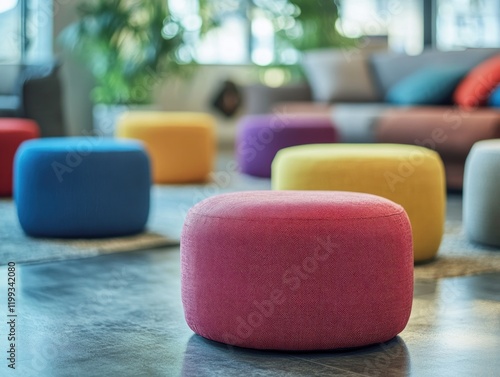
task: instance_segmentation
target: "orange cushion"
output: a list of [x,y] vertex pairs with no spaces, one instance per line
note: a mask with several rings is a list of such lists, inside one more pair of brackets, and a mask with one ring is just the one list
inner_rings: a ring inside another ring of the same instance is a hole
[[500,55],[496,55],[479,64],[464,78],[455,91],[454,96],[455,103],[464,108],[472,108],[485,105],[491,92],[493,91],[500,82]]

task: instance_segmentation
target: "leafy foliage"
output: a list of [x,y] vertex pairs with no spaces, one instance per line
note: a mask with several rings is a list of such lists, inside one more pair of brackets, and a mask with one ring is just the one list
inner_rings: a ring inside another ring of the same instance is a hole
[[[267,18],[273,21],[275,32],[275,54],[279,55],[283,51],[292,48],[299,51],[328,48],[350,48],[357,45],[358,40],[346,37],[339,33],[336,27],[336,23],[339,17],[339,9],[338,0],[252,0],[253,4],[265,13]],[[284,82],[298,81],[304,78],[304,73],[300,64],[274,64],[259,68],[260,72],[265,72],[269,69],[279,68],[287,78]]]
[[92,94],[93,100],[98,103],[114,104],[149,103],[153,86],[166,71],[170,73],[180,71],[176,55],[183,45],[185,29],[180,21],[171,16],[167,2],[158,0],[93,0],[83,2],[79,7],[79,20],[65,29],[59,37],[63,46],[87,64],[96,81],[96,86]]
[[[314,49],[338,47],[350,47],[356,44],[356,40],[341,35],[336,28],[336,22],[339,17],[338,3],[334,0],[276,0],[272,1],[260,0],[253,0],[258,7],[268,11],[275,24],[277,43],[282,47],[287,47],[291,46],[300,51]],[[293,18],[295,27],[291,28],[284,28],[279,25],[282,21],[283,17]]]

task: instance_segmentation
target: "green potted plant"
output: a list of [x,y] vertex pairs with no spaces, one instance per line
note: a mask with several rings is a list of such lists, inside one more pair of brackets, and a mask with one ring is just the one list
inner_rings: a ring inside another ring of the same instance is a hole
[[171,14],[167,1],[153,0],[89,0],[81,3],[78,9],[79,19],[64,29],[59,37],[62,46],[85,64],[93,76],[96,83],[90,97],[94,103],[94,126],[106,134],[111,134],[116,116],[131,106],[151,105],[154,87],[167,74],[177,74],[190,68],[191,64],[179,61],[179,52],[186,44],[184,36],[187,30],[181,21]]

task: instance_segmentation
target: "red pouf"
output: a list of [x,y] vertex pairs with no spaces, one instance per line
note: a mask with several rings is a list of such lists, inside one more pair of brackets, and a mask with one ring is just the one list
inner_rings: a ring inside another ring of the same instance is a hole
[[15,154],[20,144],[24,141],[39,137],[40,133],[38,125],[34,121],[26,119],[8,118],[0,118],[0,196],[12,196],[12,185],[13,179],[12,175],[13,167],[13,162]]
[[384,198],[360,193],[309,191],[261,191],[225,194],[209,198],[193,207],[188,214],[181,239],[182,298],[187,322],[193,331],[206,338],[236,346],[262,349],[306,351],[357,347],[388,341],[403,330],[409,320],[413,294],[413,258],[411,228],[407,215],[402,207]]

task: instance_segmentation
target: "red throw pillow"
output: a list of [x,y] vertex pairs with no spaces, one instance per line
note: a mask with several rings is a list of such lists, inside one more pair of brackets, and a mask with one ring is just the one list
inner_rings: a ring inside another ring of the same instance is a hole
[[500,82],[500,55],[496,55],[481,63],[473,69],[470,72],[460,83],[454,93],[454,97],[455,103],[464,108],[472,108],[485,105],[491,93],[497,86]]

